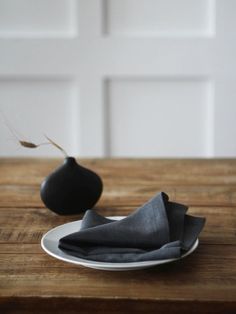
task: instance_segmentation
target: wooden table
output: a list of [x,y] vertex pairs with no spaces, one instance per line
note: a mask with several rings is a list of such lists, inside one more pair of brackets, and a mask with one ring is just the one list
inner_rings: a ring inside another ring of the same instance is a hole
[[189,213],[207,217],[207,223],[200,239],[200,245],[196,252],[184,260],[171,264],[144,270],[129,272],[110,272],[94,270],[66,263],[55,259],[44,253],[40,247],[40,240],[43,234],[51,228],[64,223],[79,219],[82,215],[72,216],[58,216],[44,207],[39,196],[39,186],[44,177],[60,164],[62,160],[8,159],[0,159],[0,313],[62,313],[208,313],[236,313],[236,160],[132,160],[100,159],[92,160],[81,160],[82,164],[96,171],[102,176],[105,188],[101,199],[97,206],[98,212],[104,215],[127,215],[150,198],[158,191],[166,191],[171,199],[189,205]]

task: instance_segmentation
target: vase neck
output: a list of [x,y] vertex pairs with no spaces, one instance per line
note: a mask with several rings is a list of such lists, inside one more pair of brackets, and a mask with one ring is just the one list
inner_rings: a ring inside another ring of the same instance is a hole
[[64,161],[64,164],[70,165],[74,165],[77,164],[76,159],[73,157],[66,157]]

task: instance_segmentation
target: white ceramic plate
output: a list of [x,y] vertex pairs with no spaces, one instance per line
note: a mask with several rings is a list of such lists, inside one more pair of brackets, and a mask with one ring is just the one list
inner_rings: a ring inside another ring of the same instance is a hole
[[[199,242],[198,238],[192,247],[192,248],[179,258],[151,261],[134,262],[126,263],[119,263],[99,262],[88,260],[83,259],[72,256],[65,253],[58,248],[59,239],[67,235],[80,230],[81,224],[81,220],[73,222],[67,223],[54,228],[49,231],[42,237],[41,241],[41,245],[44,251],[50,255],[58,259],[63,261],[88,267],[102,270],[119,271],[134,270],[152,267],[158,265],[168,263],[184,258],[189,255],[197,248]],[[126,217],[121,216],[114,216],[112,217],[106,217],[111,219],[120,220]]]

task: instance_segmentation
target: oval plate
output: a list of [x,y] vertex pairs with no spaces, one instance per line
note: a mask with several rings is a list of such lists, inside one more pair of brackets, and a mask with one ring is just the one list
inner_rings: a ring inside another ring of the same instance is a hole
[[[122,271],[142,269],[151,267],[167,263],[173,262],[177,260],[182,259],[191,254],[197,247],[200,241],[197,239],[189,251],[188,251],[183,255],[179,258],[167,259],[163,260],[135,262],[123,263],[118,263],[100,262],[78,258],[67,254],[62,251],[58,248],[59,239],[74,232],[79,231],[81,226],[81,220],[61,225],[50,230],[42,237],[41,242],[41,246],[45,252],[54,257],[60,260],[71,263],[87,267],[101,270],[118,271]],[[125,216],[114,216],[106,218],[117,220],[125,219]]]

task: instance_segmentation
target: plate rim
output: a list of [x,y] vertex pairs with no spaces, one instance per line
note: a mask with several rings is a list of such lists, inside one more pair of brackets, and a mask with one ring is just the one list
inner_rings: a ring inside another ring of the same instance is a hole
[[[177,258],[154,260],[135,262],[126,262],[122,263],[114,262],[102,262],[84,259],[69,255],[64,252],[62,253],[66,256],[61,256],[53,252],[45,246],[45,241],[51,233],[68,225],[79,223],[81,224],[82,219],[73,221],[62,224],[48,230],[42,237],[40,243],[42,249],[49,255],[59,260],[77,265],[81,265],[87,267],[105,269],[109,270],[116,269],[121,269],[130,268],[137,269],[143,267],[149,267],[169,263],[180,260],[186,257],[191,254],[195,251],[199,244],[199,240],[198,237],[192,246],[186,253],[181,256]],[[128,216],[106,216],[109,219],[120,220]]]

